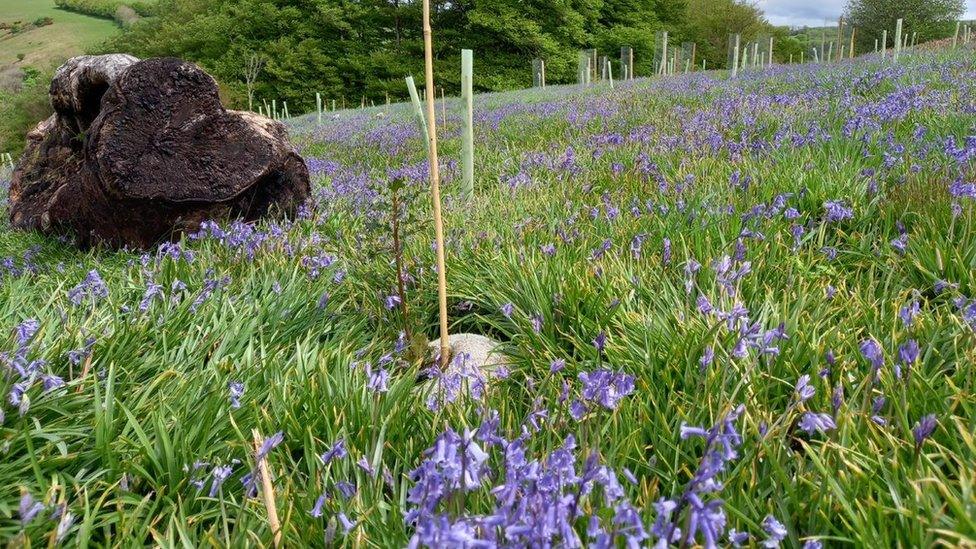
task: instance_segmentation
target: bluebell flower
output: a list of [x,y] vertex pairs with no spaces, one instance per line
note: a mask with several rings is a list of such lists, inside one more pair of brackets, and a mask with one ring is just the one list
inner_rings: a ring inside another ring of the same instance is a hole
[[822,413],[805,412],[798,425],[800,429],[811,435],[815,432],[819,432],[824,433],[837,427],[834,421],[830,414]]
[[795,388],[800,403],[803,403],[810,399],[816,392],[814,387],[809,384],[810,378],[809,374],[804,374],[797,381]]
[[342,459],[347,456],[347,452],[344,439],[340,438],[333,444],[331,448],[321,455],[320,459],[324,465],[328,465],[332,461],[336,459]]
[[601,353],[605,350],[606,340],[607,340],[607,336],[606,332],[602,331],[601,330],[593,341],[593,344],[597,351]]
[[243,383],[238,381],[229,381],[228,386],[230,404],[232,409],[237,409],[241,407],[240,399],[243,395],[245,391],[245,387]]
[[351,521],[344,512],[340,512],[337,516],[340,523],[342,527],[344,535],[348,535],[356,526],[358,523],[358,521]]
[[859,346],[862,356],[870,362],[874,370],[877,371],[883,366],[884,362],[883,352],[878,342],[870,338],[868,339],[862,340]]
[[715,355],[714,350],[712,346],[707,346],[704,348],[703,355],[700,357],[699,362],[701,371],[704,371],[708,366],[712,364]]
[[214,467],[211,473],[211,486],[209,496],[212,498],[217,496],[222,485],[232,473],[233,469],[232,465],[222,465]]
[[769,548],[774,548],[779,547],[780,543],[787,537],[788,533],[784,525],[771,515],[767,515],[762,523],[762,528],[767,534],[767,538],[760,544],[764,547]]
[[260,461],[266,457],[270,451],[279,445],[283,440],[284,436],[281,430],[270,437],[266,438],[262,443],[257,452],[255,457],[256,461]]
[[853,218],[853,211],[841,201],[826,201],[823,206],[826,214],[826,222],[837,222]]
[[310,515],[314,518],[319,518],[323,516],[323,506],[326,500],[326,494],[321,494],[317,499],[313,507],[310,511]]
[[596,402],[605,408],[612,410],[617,408],[619,401],[634,391],[634,377],[621,372],[615,372],[605,369],[599,369],[592,372],[583,372],[578,375],[583,385],[582,397],[586,400]]
[[916,449],[920,448],[924,441],[930,437],[934,432],[937,426],[937,420],[935,414],[928,414],[930,415],[923,416],[915,425],[912,432],[915,443]]
[[367,387],[375,393],[383,393],[388,392],[389,373],[383,367],[368,373],[369,377]]
[[375,468],[370,464],[365,455],[364,455],[357,461],[356,465],[359,467],[371,477],[375,478],[376,474]]
[[33,497],[30,493],[25,491],[20,498],[18,511],[22,527],[26,527],[45,507],[42,503],[35,501]]

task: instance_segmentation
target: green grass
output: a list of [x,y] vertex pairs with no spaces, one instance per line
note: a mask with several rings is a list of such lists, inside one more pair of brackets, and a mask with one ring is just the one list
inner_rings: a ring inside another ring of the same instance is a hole
[[[16,509],[22,490],[47,504],[64,503],[78,517],[67,542],[81,546],[270,546],[271,536],[261,500],[245,498],[239,480],[251,464],[251,429],[285,436],[269,457],[286,546],[323,546],[341,511],[359,523],[333,543],[357,547],[403,546],[414,532],[403,523],[413,471],[444,427],[477,427],[486,408],[498,410],[503,436],[514,438],[538,401],[550,417],[526,442],[527,455],[541,459],[571,435],[615,470],[631,469],[639,482],[623,486],[648,528],[655,520],[653,501],[680,496],[701,461],[703,443],[678,436],[682,424],[710,426],[742,402],[740,454],[720,477],[729,525],[763,540],[762,520],[772,514],[787,527],[787,547],[817,538],[830,546],[884,547],[976,544],[976,398],[973,393],[976,336],[953,301],[976,295],[976,213],[972,199],[958,199],[962,212],[953,216],[948,183],[974,177],[972,161],[958,166],[943,152],[947,137],[962,145],[975,128],[976,67],[970,53],[908,56],[898,69],[867,59],[837,65],[778,68],[728,82],[720,74],[579,88],[563,87],[479,96],[476,100],[476,198],[469,204],[457,197],[460,103],[451,99],[443,141],[451,330],[489,334],[501,340],[512,364],[510,378],[492,382],[484,401],[467,399],[434,411],[415,388],[418,361],[395,363],[389,393],[373,395],[362,366],[392,351],[403,320],[382,303],[395,287],[384,207],[387,169],[407,168],[414,216],[427,217],[422,142],[409,105],[341,112],[316,127],[314,115],[291,122],[295,143],[312,167],[318,203],[307,220],[235,230],[240,242],[208,238],[181,243],[192,255],[76,250],[54,239],[0,228],[0,255],[34,270],[0,279],[0,327],[6,334],[27,317],[41,322],[29,351],[68,384],[45,395],[35,384],[26,415],[4,401],[5,420],[0,427],[0,539],[48,543],[57,521],[39,517],[22,530]],[[579,396],[578,374],[602,366],[634,376],[636,389],[614,412],[593,413],[580,424],[570,419],[559,397],[563,380]],[[413,326],[436,338],[436,297],[430,223],[413,222],[404,255],[415,282],[407,292]],[[726,311],[739,301],[764,331],[783,323],[789,338],[778,342],[779,354],[733,356],[737,335],[697,309],[699,295]],[[226,464],[237,459],[233,475],[214,498],[193,486],[195,461]],[[838,385],[845,391],[833,431],[808,435],[796,426],[805,411],[831,412],[831,391]],[[736,253],[737,242],[752,271],[724,293],[712,262]],[[449,514],[488,512],[495,499],[487,490],[504,476],[439,508]],[[108,298],[73,305],[67,293],[95,268],[109,287]],[[894,376],[897,347],[911,338],[919,342],[922,356],[907,379]],[[328,499],[321,519],[308,514],[318,496],[344,480],[357,485],[353,497]],[[887,360],[877,379],[858,347],[866,337],[879,341]],[[95,337],[90,373],[85,377],[64,356]],[[916,449],[911,428],[930,412],[939,417],[935,434]],[[824,223],[824,202],[842,199],[854,215],[837,223]],[[324,466],[318,458],[340,436],[347,441],[351,456]],[[803,374],[811,375],[815,397],[798,405],[793,386]],[[388,485],[354,465],[362,456],[393,477]],[[163,297],[138,308],[150,280],[163,286]],[[230,381],[246,385],[239,410],[229,407]],[[910,327],[897,313],[916,298],[921,312]],[[314,277],[308,259],[326,254],[337,260]],[[848,136],[844,127],[857,111],[872,123]],[[704,265],[686,292],[685,267],[692,258]],[[872,401],[883,394],[885,426],[872,421]],[[774,216],[745,215],[774,204],[778,195],[786,201]],[[901,222],[909,237],[904,255],[893,247]],[[208,282],[225,278],[213,295],[194,306]],[[715,347],[716,361],[703,371],[699,361],[706,347]],[[601,330],[610,336],[603,355],[590,343]],[[735,171],[752,179],[747,189],[729,184]],[[553,376],[548,367],[556,357],[567,360],[567,369]],[[639,257],[629,251],[636,235],[645,236]],[[941,294],[933,290],[940,279],[959,285]],[[499,469],[504,453],[495,447],[490,463]],[[613,245],[601,258],[593,254],[606,239]],[[584,511],[597,512],[602,498],[592,497]],[[794,138],[817,135],[812,144],[792,145]],[[713,139],[742,146],[712,150]],[[837,358],[820,379],[828,350]],[[527,178],[514,189],[506,181],[519,173]],[[537,313],[545,320],[537,332],[530,319]],[[508,302],[515,308],[510,319],[499,311]],[[807,228],[794,243],[793,225]],[[14,349],[13,335],[0,348]]]
[[[55,67],[67,58],[84,53],[86,49],[119,32],[118,26],[112,21],[57,9],[53,0],[4,0],[0,5],[0,21],[8,23],[19,21],[30,23],[39,18],[48,17],[53,18],[54,24],[37,28],[12,36],[8,34],[0,35],[0,69],[16,66],[30,66],[44,70]],[[19,61],[18,54],[25,54],[24,59]]]

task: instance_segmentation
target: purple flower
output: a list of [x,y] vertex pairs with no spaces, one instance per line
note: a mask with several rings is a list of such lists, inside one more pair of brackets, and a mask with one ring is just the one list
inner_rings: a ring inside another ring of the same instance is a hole
[[878,342],[870,338],[861,341],[860,346],[861,353],[872,365],[875,371],[879,370],[883,366],[884,362],[883,352]]
[[699,360],[701,370],[704,371],[708,366],[712,364],[715,355],[714,350],[712,346],[706,346],[704,350],[702,355]]
[[[899,364],[904,364],[908,370],[918,359],[920,354],[919,345],[915,339],[911,339],[907,342],[898,347]],[[900,379],[900,369],[897,365],[898,371],[899,377]]]
[[777,520],[771,515],[767,515],[762,523],[762,528],[767,534],[767,539],[762,542],[761,545],[767,548],[774,548],[779,547],[780,543],[787,537],[788,533],[784,525]]
[[540,333],[542,328],[543,323],[543,319],[542,315],[537,313],[531,317],[531,321],[533,329],[536,333]]
[[607,337],[606,332],[602,331],[601,330],[593,341],[593,344],[597,351],[601,353],[605,350],[605,348]]
[[810,378],[809,374],[805,374],[801,376],[796,384],[795,390],[799,398],[799,402],[803,403],[810,399],[816,392],[814,387],[809,384]]
[[39,321],[35,319],[27,319],[15,327],[14,331],[18,347],[25,347],[38,331],[39,331],[40,325]]
[[351,521],[344,512],[340,512],[337,516],[340,523],[342,527],[344,535],[348,535],[350,531],[356,527],[358,521]]
[[310,515],[314,518],[319,518],[323,516],[323,506],[326,500],[326,494],[321,494],[317,499],[313,507],[310,511]]
[[211,488],[208,496],[212,498],[217,496],[222,485],[232,473],[233,469],[232,465],[225,465],[221,466],[215,466],[212,471],[211,476],[212,474]]
[[283,440],[283,432],[279,431],[270,437],[266,438],[262,443],[256,454],[255,460],[259,462],[266,457],[269,452],[280,444]]
[[827,222],[837,222],[852,218],[854,212],[841,201],[827,201],[823,204],[826,215]]
[[22,495],[19,504],[19,515],[22,527],[26,527],[45,507],[42,503],[35,501],[31,494],[25,491]]
[[401,296],[395,294],[394,295],[390,295],[386,297],[384,301],[386,309],[391,310],[402,302]]
[[915,442],[916,448],[920,448],[924,441],[932,435],[937,426],[936,414],[928,414],[930,415],[923,416],[915,425],[912,432]]
[[68,299],[76,306],[81,305],[86,299],[90,299],[93,304],[108,296],[109,292],[108,288],[96,270],[91,270],[83,281],[77,285],[68,292]]
[[550,373],[556,373],[564,369],[566,365],[566,361],[563,359],[556,359],[551,362],[550,367]]
[[63,387],[65,384],[64,380],[59,376],[46,374],[42,374],[41,376],[43,391],[45,393],[52,391],[60,387]]
[[798,425],[800,429],[811,435],[815,432],[819,432],[824,433],[837,427],[834,420],[829,414],[821,413],[805,412]]
[[369,373],[368,388],[376,393],[384,393],[388,391],[389,373],[384,369],[381,368]]
[[584,417],[588,410],[586,406],[582,401],[573,399],[575,400],[570,404],[569,412],[571,417],[576,421],[580,421]]
[[57,526],[55,534],[55,539],[56,543],[62,543],[67,536],[76,519],[75,515],[69,511],[63,510],[60,516],[60,519]]
[[323,464],[327,465],[332,461],[336,459],[343,459],[347,454],[344,438],[340,438],[333,444],[331,448],[321,455],[320,458]]
[[920,306],[918,300],[913,300],[910,304],[901,308],[899,312],[899,316],[906,328],[911,327],[916,317],[920,311]]
[[611,410],[616,409],[621,399],[634,391],[634,377],[621,372],[615,372],[605,369],[599,369],[589,373],[585,372],[580,373],[579,377],[583,385],[582,395],[585,400],[597,402],[605,408]]
[[832,393],[831,400],[831,404],[834,416],[835,416],[842,405],[844,398],[844,391],[842,385],[838,384],[834,389]]
[[245,387],[243,383],[238,381],[232,381],[228,383],[228,387],[230,403],[232,409],[237,409],[241,407],[240,399],[243,395],[245,391]]
[[902,254],[906,252],[908,241],[908,233],[902,233],[897,237],[890,242],[891,246],[894,248],[897,253]]
[[357,461],[356,465],[358,466],[371,477],[375,478],[376,474],[375,468],[370,464],[365,455],[364,455]]
[[510,319],[514,311],[514,305],[510,302],[502,305],[500,309],[504,316]]
[[741,547],[745,543],[749,540],[749,534],[745,532],[740,532],[735,529],[730,529],[727,538],[731,546],[737,548]]

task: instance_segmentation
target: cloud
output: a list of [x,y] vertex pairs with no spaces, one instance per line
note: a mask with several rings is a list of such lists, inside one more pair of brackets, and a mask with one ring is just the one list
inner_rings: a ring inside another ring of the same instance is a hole
[[[769,21],[776,25],[805,26],[822,26],[826,23],[834,25],[839,17],[843,12],[848,0],[759,0],[758,5],[765,13]],[[976,19],[976,0],[966,0],[967,13],[963,18],[970,19]]]

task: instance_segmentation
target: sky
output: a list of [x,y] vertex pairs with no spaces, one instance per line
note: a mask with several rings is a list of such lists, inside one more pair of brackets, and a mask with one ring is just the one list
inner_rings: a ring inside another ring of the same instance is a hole
[[[764,11],[769,21],[775,25],[806,26],[823,26],[826,19],[835,24],[847,4],[847,0],[758,0],[758,4]],[[976,0],[965,0],[967,12],[963,19],[976,19]]]

